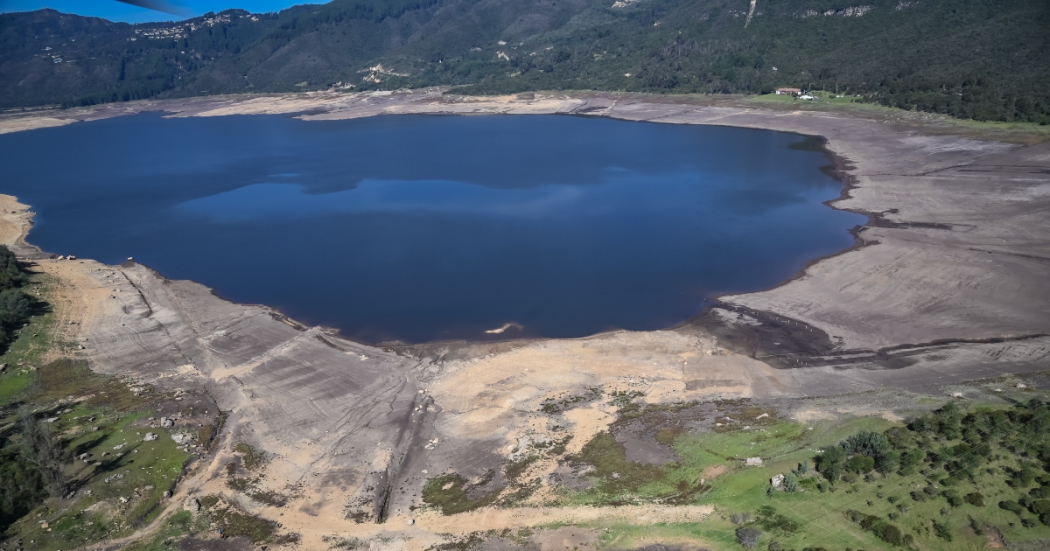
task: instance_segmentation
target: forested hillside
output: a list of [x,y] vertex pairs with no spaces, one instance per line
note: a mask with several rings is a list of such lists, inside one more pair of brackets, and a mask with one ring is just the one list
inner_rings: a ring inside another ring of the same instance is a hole
[[145,98],[240,92],[302,91],[335,88],[343,90],[453,85],[468,93],[498,93],[545,89],[588,89],[685,93],[759,93],[786,86],[828,90],[888,105],[987,120],[1050,122],[1050,3],[1025,0],[758,0],[752,14],[747,0],[339,0],[323,5],[298,6],[272,15],[233,10],[177,23],[129,25],[47,11],[0,15],[0,108],[50,104],[80,105]]

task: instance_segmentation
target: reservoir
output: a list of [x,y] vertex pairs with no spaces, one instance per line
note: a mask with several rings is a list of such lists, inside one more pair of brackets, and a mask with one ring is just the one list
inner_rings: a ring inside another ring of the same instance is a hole
[[854,240],[848,230],[866,219],[823,204],[839,196],[843,185],[820,170],[830,159],[797,134],[723,127],[645,123],[568,116],[388,116],[339,121],[303,121],[280,115],[172,118],[151,113],[0,135],[0,193],[15,195],[38,214],[28,240],[46,251],[117,264],[131,257],[171,279],[194,279],[234,302],[268,304],[303,322],[336,327],[346,336],[367,342],[584,336],[611,329],[651,330],[671,327],[698,313],[718,295],[767,289],[789,279],[811,260],[849,248]]

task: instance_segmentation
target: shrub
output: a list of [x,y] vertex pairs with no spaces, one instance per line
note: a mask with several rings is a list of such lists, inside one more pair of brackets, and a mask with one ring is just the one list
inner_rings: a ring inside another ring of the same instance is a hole
[[943,495],[947,500],[951,507],[959,507],[963,505],[964,501],[962,497],[958,495],[958,493],[953,490],[948,490],[943,493]]
[[974,506],[979,507],[985,507],[984,496],[980,493],[974,492],[966,495],[964,499],[968,503]]
[[914,448],[902,454],[900,460],[900,466],[902,470],[914,467],[920,464],[924,458],[925,454],[922,449]]
[[866,474],[874,470],[875,460],[870,457],[862,455],[855,455],[847,461],[845,466],[849,471],[860,474]]
[[1013,476],[1007,483],[1016,488],[1028,486],[1032,484],[1035,478],[1036,472],[1030,464],[1024,463],[1021,468],[1013,472]]
[[758,512],[757,524],[763,529],[771,532],[794,533],[800,528],[799,524],[795,521],[779,513],[772,506],[763,506]]
[[933,521],[933,525],[935,533],[938,537],[946,541],[952,541],[953,537],[949,529],[946,525]]
[[1040,516],[1046,514],[1050,514],[1050,500],[1044,499],[1040,499],[1034,501],[1030,503],[1028,507],[1031,512],[1036,515]]
[[762,532],[756,528],[750,527],[741,527],[736,530],[736,537],[739,544],[748,549],[754,548],[758,543],[761,537]]
[[890,544],[898,546],[903,544],[904,542],[903,534],[899,528],[892,524],[887,522],[883,522],[875,526],[872,531],[876,536]]
[[1022,515],[1024,509],[1015,501],[1008,500],[1004,500],[999,502],[998,506],[1002,509],[1013,512],[1018,515]]

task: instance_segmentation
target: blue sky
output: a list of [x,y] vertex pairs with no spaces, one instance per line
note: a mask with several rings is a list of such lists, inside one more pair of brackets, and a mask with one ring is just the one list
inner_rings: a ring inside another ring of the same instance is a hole
[[0,0],[0,12],[32,11],[47,7],[63,12],[102,17],[110,20],[130,22],[170,21],[203,14],[211,11],[216,12],[232,8],[245,9],[254,13],[277,11],[298,4],[312,3],[316,4],[328,2],[325,0],[167,0],[167,4],[181,9],[186,15],[181,17],[138,7],[113,0]]

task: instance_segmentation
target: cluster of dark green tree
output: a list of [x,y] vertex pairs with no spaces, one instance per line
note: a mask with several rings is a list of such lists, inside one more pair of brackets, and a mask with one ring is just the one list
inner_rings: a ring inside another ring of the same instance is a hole
[[67,478],[63,468],[69,457],[59,438],[53,435],[47,422],[27,409],[23,409],[19,414],[18,422],[0,434],[0,534],[14,522],[28,513],[48,496],[61,496],[67,490]]
[[[24,411],[19,413],[17,422],[0,431],[0,533],[12,522],[26,513],[50,492],[60,493],[64,488],[64,477],[61,467],[61,448],[51,436],[47,426],[39,419]],[[16,329],[24,325],[32,313],[34,302],[20,289],[27,280],[26,275],[14,255],[6,246],[0,245],[0,346],[7,347]],[[11,370],[4,370],[0,376],[10,376]]]
[[[998,507],[1018,513],[1023,526],[1035,526],[1037,521],[1050,526],[1050,406],[1037,399],[1006,409],[987,409],[968,411],[951,402],[935,411],[912,420],[907,426],[893,428],[881,433],[867,431],[858,433],[824,450],[815,459],[817,469],[832,486],[840,481],[853,482],[862,476],[869,481],[874,470],[885,476],[909,476],[920,472],[929,482],[924,488],[910,493],[910,499],[916,503],[943,498],[952,509],[965,506],[986,507],[985,496],[979,491],[962,492],[954,488],[963,483],[979,484],[978,476],[996,477],[1018,491],[1018,499],[1001,501]],[[900,514],[891,512],[889,519],[851,510],[845,513],[852,520],[891,544],[906,545],[912,539],[891,522]],[[953,536],[946,526],[935,522],[935,534],[949,542]],[[891,497],[900,512],[907,512],[907,506],[900,498]],[[1017,462],[1000,463],[1007,458],[1015,458]],[[831,488],[822,484],[817,487],[824,492]]]
[[0,350],[4,350],[14,335],[14,331],[23,326],[32,314],[34,306],[34,301],[22,291],[21,287],[26,281],[26,275],[20,266],[15,256],[6,246],[0,245]]
[[[238,9],[178,23],[129,25],[67,15],[50,10],[0,16],[0,107],[61,103],[75,105],[145,98],[222,93],[314,90],[353,83],[358,89],[452,85],[467,93],[501,93],[560,89],[687,93],[764,93],[784,85],[847,94],[863,101],[984,120],[1050,122],[1050,4],[1025,0],[866,0],[862,3],[827,0],[758,1],[755,13],[749,17],[747,0],[641,0],[615,3],[611,0],[528,0],[497,3],[474,0],[338,0],[319,6],[299,6],[274,14],[251,15]],[[381,62],[387,71],[369,70]]]

